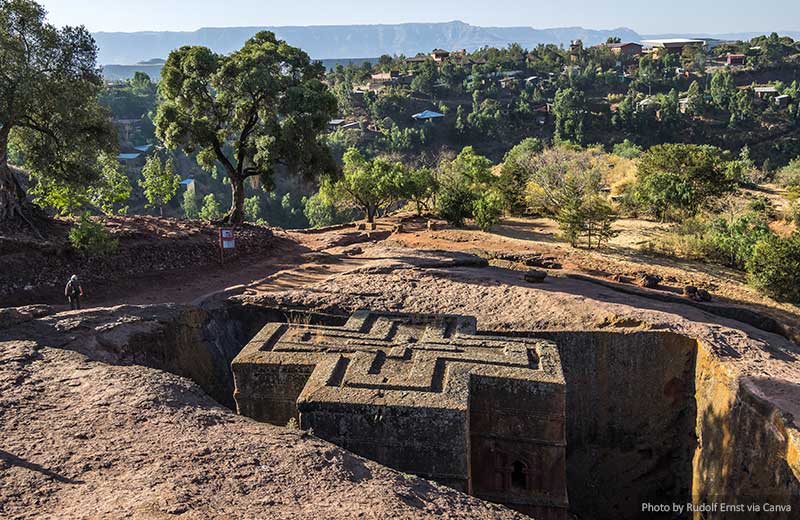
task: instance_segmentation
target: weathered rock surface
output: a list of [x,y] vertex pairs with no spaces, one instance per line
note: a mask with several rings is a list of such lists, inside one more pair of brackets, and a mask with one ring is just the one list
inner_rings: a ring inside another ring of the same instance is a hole
[[343,518],[519,518],[517,514],[432,483],[384,468],[302,432],[256,423],[220,406],[189,379],[134,363],[157,363],[177,368],[191,360],[187,357],[158,358],[157,350],[143,351],[146,338],[172,338],[175,342],[203,318],[203,311],[171,306],[116,309],[86,313],[65,313],[22,324],[0,332],[0,518],[75,519],[86,518],[183,519],[236,518],[246,519]]
[[523,276],[527,282],[537,284],[544,283],[547,277],[547,272],[539,270],[530,270]]

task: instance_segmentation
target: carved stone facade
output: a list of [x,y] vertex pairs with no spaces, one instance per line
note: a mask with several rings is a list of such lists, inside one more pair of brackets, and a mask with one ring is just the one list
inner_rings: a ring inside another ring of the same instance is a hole
[[493,502],[501,503],[542,520],[567,519],[565,415],[565,385],[558,351],[553,343],[535,339],[479,334],[475,318],[444,315],[414,315],[358,311],[343,328],[281,323],[269,323],[242,351],[232,363],[238,412],[260,421],[284,426],[294,417],[300,427],[353,452],[399,470],[429,478]]

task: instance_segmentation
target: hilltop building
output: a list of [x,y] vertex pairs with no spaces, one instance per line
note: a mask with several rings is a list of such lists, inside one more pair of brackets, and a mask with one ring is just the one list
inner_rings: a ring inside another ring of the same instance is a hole
[[643,51],[643,47],[641,44],[632,42],[628,42],[624,43],[614,43],[604,44],[616,55],[624,58],[626,57],[637,56],[641,55]]
[[437,62],[442,62],[446,60],[450,57],[450,52],[442,49],[434,49],[431,54],[432,59]]
[[726,57],[726,64],[729,66],[738,66],[745,65],[746,61],[746,55],[737,53],[728,53]]
[[676,54],[682,53],[685,48],[691,46],[698,46],[706,49],[706,41],[699,39],[690,39],[675,38],[671,39],[663,39],[643,40],[642,44],[651,50],[655,59],[661,56],[665,53]]

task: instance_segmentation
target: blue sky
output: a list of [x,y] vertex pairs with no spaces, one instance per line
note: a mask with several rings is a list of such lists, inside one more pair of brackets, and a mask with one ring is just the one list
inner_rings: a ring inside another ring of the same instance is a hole
[[85,25],[92,31],[193,30],[202,27],[248,26],[261,25],[325,25],[375,23],[434,22],[459,20],[476,25],[551,27],[580,26],[600,29],[627,26],[641,33],[692,32],[716,33],[746,31],[800,30],[800,0],[761,0],[757,2],[685,0],[654,1],[640,0],[571,0],[567,1],[507,0],[458,1],[444,0],[393,0],[389,2],[377,0],[294,0],[270,1],[240,0],[40,0],[50,12],[50,20],[57,25]]

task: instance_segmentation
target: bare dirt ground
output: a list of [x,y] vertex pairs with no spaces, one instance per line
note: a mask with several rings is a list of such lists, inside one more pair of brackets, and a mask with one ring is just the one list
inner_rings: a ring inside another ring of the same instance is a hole
[[561,265],[563,272],[580,273],[610,282],[622,278],[634,279],[643,274],[656,274],[664,279],[657,290],[666,294],[680,295],[686,286],[694,286],[708,290],[717,302],[743,304],[773,317],[800,331],[800,308],[795,305],[776,302],[747,285],[744,273],[717,265],[650,254],[642,250],[640,246],[664,230],[663,224],[642,220],[622,219],[614,227],[622,232],[603,250],[575,249],[557,239],[558,227],[551,219],[517,218],[505,219],[488,233],[473,229],[460,229],[444,228],[437,231],[428,231],[421,221],[405,223],[407,233],[393,235],[388,242],[410,248],[476,252],[538,254],[550,258]]
[[[425,219],[415,219],[406,214],[382,219],[376,232],[367,233],[348,228],[318,233],[287,232],[282,230],[251,227],[240,233],[239,251],[220,266],[216,227],[176,220],[148,217],[111,219],[108,224],[122,244],[122,263],[113,257],[101,266],[88,265],[79,258],[64,254],[54,265],[42,265],[24,250],[10,253],[0,248],[0,262],[12,279],[35,280],[47,275],[47,283],[32,291],[19,290],[0,296],[0,306],[40,303],[66,308],[62,287],[71,272],[77,272],[83,279],[86,292],[84,308],[125,304],[182,303],[196,302],[213,295],[231,295],[248,289],[286,288],[313,282],[358,263],[358,255],[345,251],[359,245],[383,241],[419,250],[433,249],[476,252],[537,254],[550,257],[567,272],[577,272],[607,280],[636,277],[643,273],[660,275],[664,280],[658,290],[679,295],[685,286],[696,286],[710,291],[717,301],[745,303],[800,329],[800,308],[776,302],[747,286],[744,273],[715,265],[646,253],[641,247],[664,231],[664,224],[638,219],[620,219],[615,226],[621,232],[603,251],[575,249],[558,240],[558,227],[551,219],[514,217],[504,219],[488,233],[473,229],[454,229],[443,225],[436,231],[427,231]],[[153,268],[138,272],[114,272],[117,266],[134,263],[141,254]],[[392,227],[403,220],[406,233],[392,235]],[[153,258],[153,249],[164,249],[163,258]],[[30,275],[18,271],[22,267],[33,270]],[[40,251],[35,254],[44,257],[43,262],[52,262]]]
[[32,240],[27,236],[3,235],[0,239],[0,307],[36,304],[45,304],[67,309],[63,288],[71,274],[79,274],[85,293],[83,309],[126,304],[187,303],[202,300],[205,296],[258,281],[276,272],[315,261],[304,257],[318,250],[337,245],[371,240],[375,237],[345,229],[335,233],[295,233],[258,226],[244,226],[236,231],[237,248],[220,258],[218,228],[201,222],[149,217],[113,217],[105,220],[106,226],[120,245],[118,252],[108,258],[86,259],[71,251],[66,238],[69,225],[66,221],[54,220],[46,242]]

